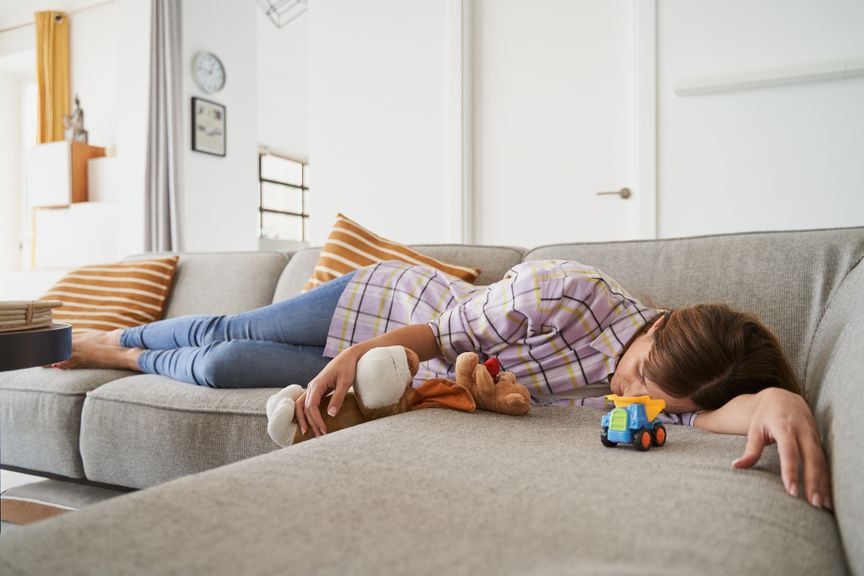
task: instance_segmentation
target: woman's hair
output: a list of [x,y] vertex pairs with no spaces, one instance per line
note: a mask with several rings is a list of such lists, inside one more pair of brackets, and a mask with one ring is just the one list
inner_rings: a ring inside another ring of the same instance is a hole
[[737,395],[755,393],[770,387],[778,387],[800,394],[800,388],[789,362],[776,336],[752,314],[736,311],[723,304],[701,304],[665,312],[665,321],[653,333],[653,346],[644,365],[644,376],[654,382],[665,392],[676,398],[688,398],[702,409],[717,409]]

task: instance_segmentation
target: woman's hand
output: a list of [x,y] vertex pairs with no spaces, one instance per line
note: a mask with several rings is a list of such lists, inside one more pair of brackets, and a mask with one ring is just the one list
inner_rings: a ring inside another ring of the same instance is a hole
[[326,427],[319,408],[322,400],[332,390],[333,395],[329,402],[328,412],[331,416],[335,416],[341,407],[347,393],[353,384],[359,355],[349,348],[332,359],[325,367],[308,385],[305,392],[297,400],[295,406],[295,417],[302,433],[305,434],[310,427],[316,437],[326,434]]
[[380,346],[401,345],[415,352],[421,362],[441,355],[435,337],[430,327],[424,324],[413,324],[398,328],[361,343],[353,345],[337,355],[308,385],[305,392],[295,403],[295,417],[303,435],[310,426],[316,437],[326,434],[326,428],[319,407],[323,398],[332,390],[333,395],[329,402],[328,413],[332,416],[336,416],[341,408],[346,394],[353,384],[358,360],[367,351]]
[[782,480],[786,490],[791,495],[797,497],[799,493],[798,478],[799,461],[803,463],[806,500],[813,506],[833,509],[828,464],[819,437],[815,419],[805,400],[797,394],[778,388],[768,388],[755,395],[757,401],[749,423],[748,437],[744,454],[732,464],[737,468],[748,468],[753,466],[760,458],[765,445],[776,442],[780,459]]

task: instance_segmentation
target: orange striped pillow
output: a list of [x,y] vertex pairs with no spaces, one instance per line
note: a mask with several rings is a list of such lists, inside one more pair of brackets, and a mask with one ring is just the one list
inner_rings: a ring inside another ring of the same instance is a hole
[[95,330],[105,331],[117,328],[125,328],[152,322],[161,318],[166,300],[179,260],[178,256],[81,267],[69,272],[43,296],[41,300],[61,300],[64,306],[53,310],[54,321],[71,323],[74,331]]
[[472,283],[476,280],[480,273],[479,269],[465,267],[449,264],[422,254],[402,244],[385,239],[364,228],[340,213],[324,245],[312,275],[303,288],[304,292],[352,271],[375,263],[390,260],[397,260],[412,264],[423,264],[437,269],[448,274]]

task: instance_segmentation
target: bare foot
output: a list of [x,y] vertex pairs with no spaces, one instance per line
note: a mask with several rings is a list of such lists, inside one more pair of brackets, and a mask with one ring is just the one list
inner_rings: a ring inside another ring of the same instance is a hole
[[77,341],[73,339],[72,355],[70,359],[50,365],[63,370],[81,368],[122,368],[134,370],[138,370],[137,360],[142,350],[138,348],[129,348],[103,344],[95,338],[79,338]]
[[94,342],[105,345],[116,346],[120,346],[120,337],[123,331],[122,328],[110,331],[86,330],[77,332],[73,334],[73,348],[77,342]]

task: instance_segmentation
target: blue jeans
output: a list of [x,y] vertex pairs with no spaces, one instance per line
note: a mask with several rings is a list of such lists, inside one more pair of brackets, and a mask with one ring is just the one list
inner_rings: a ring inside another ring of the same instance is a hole
[[178,317],[128,329],[121,334],[121,346],[145,349],[138,358],[138,366],[142,372],[162,375],[193,384],[219,388],[263,387],[282,387],[296,383],[304,386],[317,375],[330,359],[323,355],[330,323],[340,297],[351,277],[351,273],[288,300],[243,313],[232,315],[205,315]]

